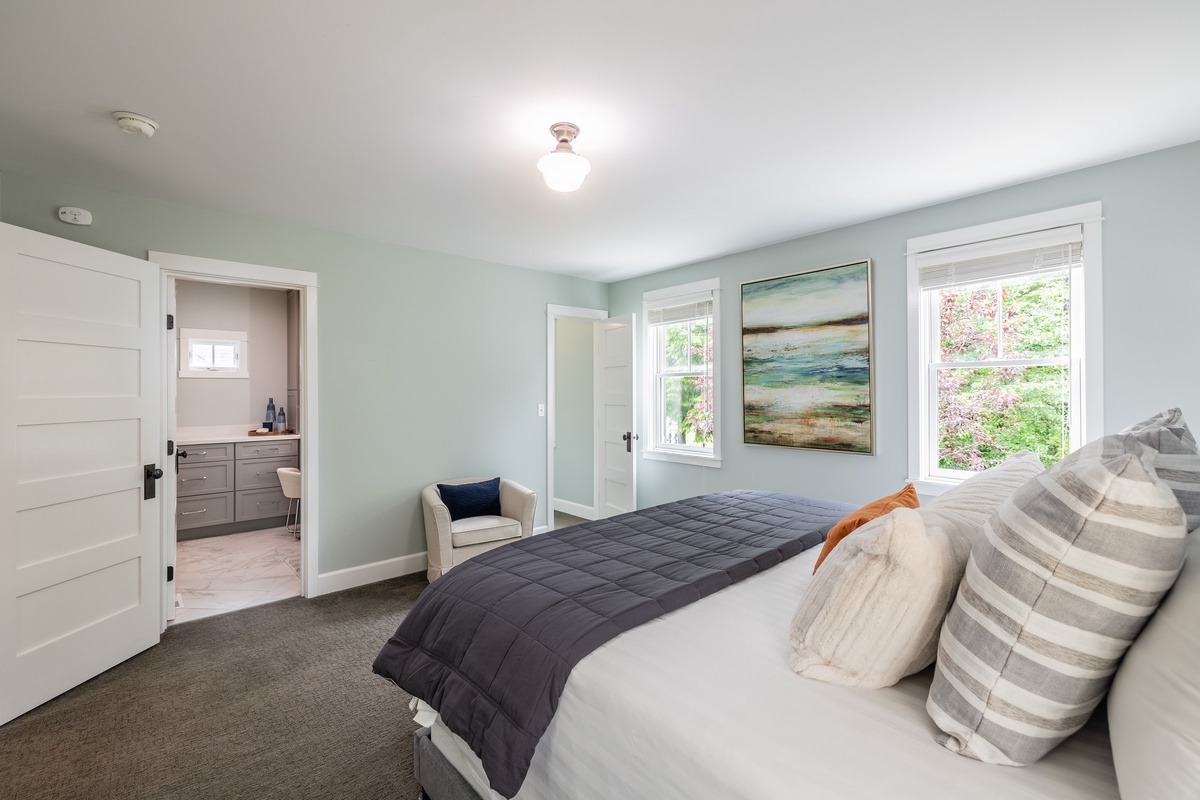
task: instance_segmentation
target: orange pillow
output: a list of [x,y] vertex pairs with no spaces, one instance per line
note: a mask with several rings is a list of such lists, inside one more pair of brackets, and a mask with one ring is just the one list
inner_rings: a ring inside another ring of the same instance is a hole
[[899,492],[876,500],[851,513],[842,519],[831,528],[814,567],[814,573],[837,544],[852,532],[871,520],[881,517],[898,508],[907,508],[914,509],[920,507],[919,499],[913,484],[909,483]]

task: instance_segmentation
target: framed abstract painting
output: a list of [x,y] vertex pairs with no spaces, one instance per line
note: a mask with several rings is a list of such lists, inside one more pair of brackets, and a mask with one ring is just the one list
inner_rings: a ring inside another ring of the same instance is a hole
[[866,260],[787,275],[741,283],[744,443],[865,454],[874,454],[872,330],[871,319],[871,262]]

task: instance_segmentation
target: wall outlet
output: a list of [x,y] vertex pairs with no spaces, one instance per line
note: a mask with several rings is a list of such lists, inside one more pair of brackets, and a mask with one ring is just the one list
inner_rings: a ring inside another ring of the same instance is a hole
[[62,207],[58,209],[58,216],[61,220],[70,224],[86,226],[92,224],[92,216],[90,212],[84,209],[73,207]]

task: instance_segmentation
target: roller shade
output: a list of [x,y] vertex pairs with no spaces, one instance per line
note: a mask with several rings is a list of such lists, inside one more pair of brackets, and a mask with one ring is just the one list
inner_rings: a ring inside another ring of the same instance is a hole
[[916,259],[922,289],[934,289],[1043,272],[1052,272],[1082,265],[1082,225],[1073,225],[955,247],[916,253]]

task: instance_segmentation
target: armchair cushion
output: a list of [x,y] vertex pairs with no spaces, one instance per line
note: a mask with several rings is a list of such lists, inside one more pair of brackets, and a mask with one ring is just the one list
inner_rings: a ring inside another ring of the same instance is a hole
[[451,543],[453,547],[462,547],[481,543],[522,537],[521,523],[517,520],[506,517],[489,515],[468,518],[452,522],[451,527]]
[[500,477],[476,483],[454,484],[436,484],[443,503],[449,511],[452,522],[471,517],[494,516],[501,516],[500,489]]

